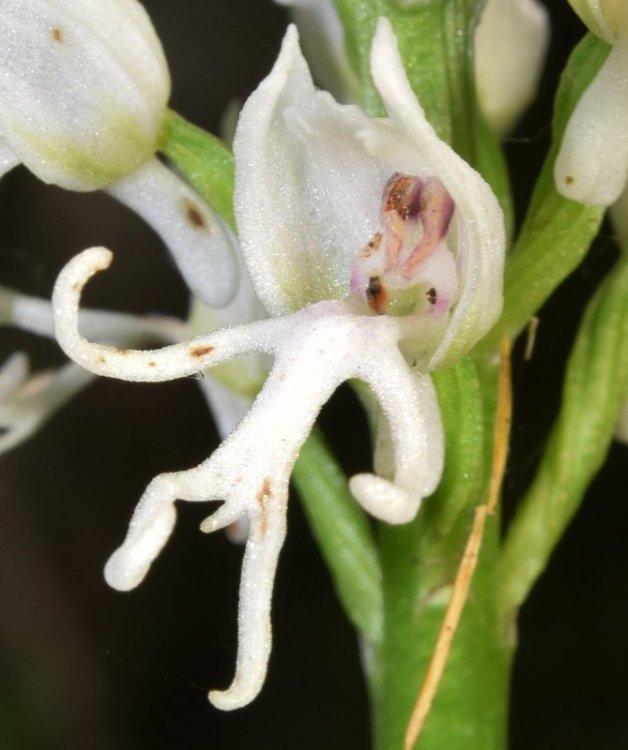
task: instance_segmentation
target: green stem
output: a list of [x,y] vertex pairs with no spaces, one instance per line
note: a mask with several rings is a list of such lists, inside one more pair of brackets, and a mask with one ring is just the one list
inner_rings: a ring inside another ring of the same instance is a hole
[[[399,528],[383,528],[381,538],[386,617],[383,641],[376,653],[376,661],[380,664],[379,683],[375,692],[375,750],[401,750],[407,725],[441,627],[463,548],[471,526],[472,516],[469,512],[445,538],[425,529],[422,515],[413,524]],[[422,734],[414,747],[420,750],[502,750],[506,747],[508,690],[512,651],[499,633],[495,595],[495,574],[498,551],[499,524],[497,518],[489,518],[485,534],[484,543],[469,598],[456,633],[443,678]]]

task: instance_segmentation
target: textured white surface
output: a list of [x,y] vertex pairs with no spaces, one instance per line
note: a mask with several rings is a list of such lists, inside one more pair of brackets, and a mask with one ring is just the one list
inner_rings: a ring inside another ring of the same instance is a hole
[[567,125],[554,168],[554,175],[557,189],[564,197],[586,204],[608,206],[619,198],[626,184],[628,174],[628,37],[614,46],[599,72],[580,99]]
[[170,89],[169,75],[161,46],[148,17],[141,5],[133,0],[3,0],[0,9],[0,134],[21,161],[42,180],[76,190],[90,190],[105,186],[132,172],[154,153]]
[[384,186],[395,171],[421,178],[439,177],[454,200],[457,238],[451,242],[461,280],[460,296],[447,331],[430,357],[429,367],[459,359],[492,325],[501,311],[504,241],[503,216],[489,185],[436,135],[409,86],[389,23],[381,18],[374,41],[371,61],[373,78],[390,118],[372,120],[356,107],[339,105],[326,93],[314,89],[294,28],[289,30],[274,70],[250,97],[242,111],[234,143],[237,167],[235,201],[240,243],[258,295],[270,314],[280,314],[320,300],[344,297],[349,291],[351,261],[379,228],[380,205]]
[[208,304],[220,307],[230,302],[235,293],[237,285],[237,270],[235,258],[235,240],[227,225],[209,205],[176,174],[165,166],[154,156],[132,174],[108,188],[108,192],[132,209],[148,223],[163,239],[193,295]]
[[[102,247],[83,251],[64,268],[55,285],[53,301],[57,339],[67,355],[94,373],[128,380],[159,381],[188,376],[245,354],[274,355],[274,365],[251,409],[210,458],[191,470],[159,475],[149,484],[134,513],[126,539],[107,564],[105,576],[111,585],[124,591],[139,584],[173,531],[176,499],[197,502],[221,499],[224,504],[201,525],[208,533],[247,518],[249,526],[241,576],[236,674],[229,689],[210,693],[213,703],[224,710],[242,707],[258,694],[265,676],[271,644],[271,599],[275,571],[285,532],[288,485],[292,467],[321,407],[341,382],[358,377],[370,387],[382,414],[376,473],[358,474],[349,483],[354,496],[370,514],[393,524],[412,519],[423,497],[433,492],[442,474],[444,445],[440,413],[429,375],[415,372],[417,359],[429,367],[462,355],[490,327],[501,310],[504,239],[502,214],[492,193],[482,178],[436,137],[408,85],[389,24],[380,19],[372,53],[373,76],[389,115],[389,120],[371,120],[355,107],[341,107],[328,95],[314,89],[293,28],[288,31],[276,67],[244,106],[236,138],[236,214],[247,265],[258,294],[273,317],[218,330],[183,343],[153,350],[124,350],[88,341],[78,331],[81,288],[93,274],[108,267],[112,254]],[[351,261],[379,227],[382,190],[393,173],[441,180],[456,204],[451,244],[461,285],[453,315],[435,327],[426,315],[368,315],[350,294]],[[230,322],[230,313],[255,314],[246,291],[216,322]]]
[[68,355],[96,373],[132,380],[155,381],[181,377],[242,353],[261,351],[275,354],[275,363],[258,398],[244,419],[208,460],[191,470],[157,476],[146,490],[133,517],[126,540],[107,563],[106,578],[111,585],[124,591],[139,584],[170,535],[175,521],[174,501],[180,499],[191,501],[223,500],[225,504],[202,524],[206,532],[226,527],[245,515],[250,525],[242,571],[239,625],[239,645],[235,679],[229,690],[211,693],[211,700],[223,709],[238,708],[253,699],[263,683],[271,644],[270,605],[276,564],[285,533],[285,512],[290,474],[299,451],[325,401],[342,381],[358,377],[370,386],[386,418],[392,453],[392,476],[358,475],[350,483],[357,500],[372,514],[394,524],[412,519],[422,498],[434,490],[442,472],[444,445],[438,405],[429,376],[414,374],[397,347],[402,331],[399,318],[354,314],[350,302],[322,301],[290,315],[223,330],[182,344],[151,351],[120,350],[88,342],[78,334],[78,305],[82,288],[89,276],[110,264],[110,252],[96,247],[74,258],[58,278],[53,299],[59,341]]

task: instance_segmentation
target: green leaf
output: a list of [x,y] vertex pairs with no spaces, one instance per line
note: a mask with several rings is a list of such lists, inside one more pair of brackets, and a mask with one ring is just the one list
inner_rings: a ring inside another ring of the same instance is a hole
[[174,163],[188,181],[229,223],[234,230],[235,226],[233,211],[234,160],[230,150],[221,140],[189,122],[173,111],[169,110],[160,141],[159,150]]
[[604,461],[612,438],[620,409],[628,394],[628,258],[622,258],[588,305],[567,366],[560,414],[551,434],[547,449],[531,486],[507,534],[501,562],[499,598],[503,621],[508,624],[547,564],[551,554],[565,528],[580,505],[587,488]]
[[359,632],[372,644],[380,640],[383,626],[382,578],[378,555],[368,520],[349,492],[346,477],[331,454],[318,430],[314,430],[302,448],[293,473],[293,481],[298,491],[311,528],[333,579],[338,596],[349,618]]
[[580,97],[595,75],[608,55],[609,46],[589,33],[575,49],[562,76],[556,99],[553,129],[553,142],[536,185],[532,201],[518,239],[507,261],[504,290],[505,304],[502,316],[493,330],[478,347],[478,351],[491,357],[505,334],[513,339],[527,324],[551,294],[579,264],[586,254],[603,218],[603,208],[580,205],[563,197],[556,191],[553,175],[553,166],[565,127]]

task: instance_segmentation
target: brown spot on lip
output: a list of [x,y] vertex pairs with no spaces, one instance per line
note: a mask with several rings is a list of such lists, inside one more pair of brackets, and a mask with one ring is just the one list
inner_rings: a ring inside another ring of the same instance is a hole
[[568,175],[568,176],[565,177],[565,182],[568,186],[569,185],[573,184],[575,180],[573,176]]
[[370,257],[373,252],[378,250],[381,244],[382,238],[381,232],[377,232],[368,242],[366,246],[362,249],[362,256],[367,258]]
[[214,347],[206,345],[207,346],[199,346],[195,347],[190,350],[190,355],[197,358],[214,351]]
[[147,363],[149,367],[156,367],[156,362],[154,361],[150,361]]
[[369,278],[369,282],[365,292],[368,304],[370,308],[379,314],[381,314],[384,308],[386,295],[385,290],[378,276],[373,276]]
[[270,484],[268,479],[264,479],[261,490],[257,493],[256,499],[259,505],[263,515],[262,514],[261,532],[263,536],[267,530],[266,510],[268,501],[272,500],[272,492],[270,488]]
[[201,209],[195,203],[188,199],[183,199],[183,206],[186,217],[188,221],[194,228],[199,229],[208,230],[206,219]]
[[106,358],[102,355],[100,355],[97,360],[99,364],[105,364],[106,362]]
[[261,508],[265,511],[267,501],[272,498],[272,492],[270,488],[270,484],[268,479],[265,479],[262,486],[261,490],[257,493],[257,501]]
[[54,42],[59,43],[63,43],[64,39],[63,36],[63,32],[61,28],[56,26],[51,29],[50,34]]
[[435,288],[431,287],[426,293],[427,298],[430,304],[432,305],[436,304],[437,298],[437,294]]

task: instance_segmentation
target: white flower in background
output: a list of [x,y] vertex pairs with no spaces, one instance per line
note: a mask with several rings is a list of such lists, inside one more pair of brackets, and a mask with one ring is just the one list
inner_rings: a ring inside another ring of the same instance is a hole
[[554,173],[557,190],[565,197],[585,204],[607,206],[613,203],[620,197],[628,178],[628,46],[628,4],[623,0],[570,0],[571,5],[591,31],[612,46],[608,57],[595,77],[580,99],[568,123],[555,164]]
[[[95,375],[72,362],[57,368],[31,374],[26,353],[16,352],[0,368],[0,455],[16,447],[28,439],[58,410],[94,380]],[[152,315],[143,317],[98,310],[84,310],[81,314],[81,328],[94,337],[117,346],[139,346],[153,342],[173,343],[218,327],[247,322],[263,317],[263,310],[253,291],[248,273],[240,258],[240,281],[235,298],[225,308],[211,309],[197,300],[192,300],[189,317],[186,321]],[[265,355],[254,355],[212,369],[198,382],[208,402],[221,437],[226,437],[247,412],[268,373],[269,363]],[[43,337],[54,338],[52,306],[50,302],[0,286],[0,326],[12,326]],[[238,533],[230,533],[237,540]]]
[[[15,352],[0,368],[0,455],[18,446],[29,438],[58,410],[94,380],[94,375],[72,362],[59,367],[34,373],[30,372],[28,358],[24,352]],[[90,335],[119,346],[141,346],[155,341],[169,343],[181,340],[190,335],[191,329],[181,321],[171,318],[152,316],[143,317],[98,310],[86,310],[81,312],[81,325]],[[36,335],[50,338],[54,337],[52,305],[49,301],[26,295],[0,285],[0,326],[12,326]]]
[[[475,36],[475,77],[480,105],[492,129],[499,134],[508,133],[533,99],[537,90],[550,39],[550,24],[548,11],[538,0],[486,0]],[[341,101],[362,102],[360,81],[350,65],[345,46],[343,28],[333,0],[275,0],[279,4],[289,6],[291,16],[298,27],[306,57],[310,62],[315,80],[331,92]]]
[[246,353],[274,354],[274,365],[253,407],[211,457],[193,469],[160,475],[150,483],[136,509],[126,539],[107,564],[105,576],[113,587],[126,591],[139,584],[170,535],[175,521],[175,500],[224,502],[202,525],[203,531],[214,531],[247,516],[250,526],[241,577],[238,656],[234,681],[227,690],[210,692],[210,700],[221,709],[234,709],[249,703],[258,693],[265,677],[271,644],[270,604],[276,567],[285,532],[289,476],[296,457],[322,405],[341,382],[357,377],[369,385],[382,410],[374,474],[360,474],[350,479],[350,489],[359,503],[374,516],[392,523],[406,523],[439,482],[443,463],[443,434],[437,402],[428,370],[458,360],[493,324],[501,311],[504,238],[502,213],[487,183],[435,135],[408,84],[389,23],[380,19],[372,48],[372,75],[389,117],[371,120],[358,107],[338,105],[328,93],[315,90],[293,27],[288,31],[274,69],[244,105],[235,137],[236,182],[235,209],[241,247],[258,296],[272,317],[197,337],[187,343],[149,351],[120,350],[87,341],[78,332],[78,309],[82,287],[93,274],[109,265],[112,254],[103,248],[88,249],[69,263],[58,278],[53,299],[57,337],[66,354],[94,373],[130,380],[161,381],[193,374]]
[[547,9],[537,0],[487,0],[475,33],[475,76],[477,92],[482,110],[492,128],[499,134],[508,132],[532,101],[536,93],[550,39],[550,24]]
[[278,4],[290,7],[290,16],[298,28],[302,47],[309,63],[315,82],[332,93],[338,101],[358,103],[362,102],[362,88],[359,78],[352,68],[346,51],[343,27],[335,7],[334,0],[275,0]]
[[3,0],[0,6],[0,176],[21,162],[43,181],[74,190],[105,189],[140,214],[164,239],[194,295],[212,305],[224,305],[232,298],[237,280],[230,235],[220,218],[181,179],[158,161],[155,155],[166,115],[170,86],[169,73],[160,43],[143,7],[135,0]]

